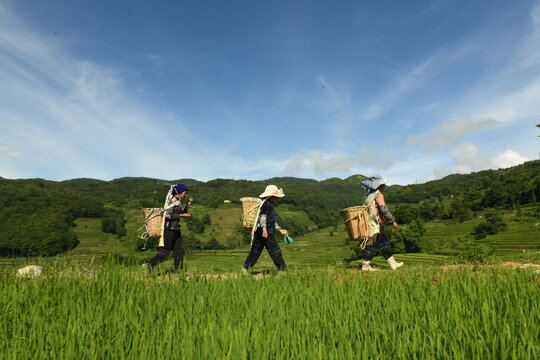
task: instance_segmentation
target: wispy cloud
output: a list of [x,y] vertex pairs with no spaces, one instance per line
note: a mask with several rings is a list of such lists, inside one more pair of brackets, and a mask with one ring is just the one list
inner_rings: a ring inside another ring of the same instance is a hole
[[501,123],[499,121],[492,119],[488,119],[476,121],[469,119],[463,119],[463,120],[447,123],[443,123],[434,128],[427,134],[410,135],[405,141],[409,144],[422,144],[425,150],[431,150],[449,145],[457,141],[463,135],[481,131],[485,129],[493,128]]
[[359,117],[364,121],[377,119],[385,115],[388,111],[394,107],[395,103],[399,100],[406,94],[419,86],[424,85],[425,77],[432,74],[438,67],[437,63],[441,60],[442,51],[438,51],[426,59],[406,73],[396,73],[394,80],[388,83],[385,91],[370,100],[371,105],[367,107],[366,111],[361,112]]
[[[231,159],[225,155],[218,152],[200,137],[196,141],[190,132],[175,115],[158,112],[143,104],[130,98],[130,92],[117,69],[103,66],[91,61],[71,58],[65,49],[53,39],[42,37],[22,28],[10,28],[3,24],[0,29],[0,142],[16,141],[15,146],[2,145],[1,152],[11,159],[27,161],[26,165],[18,168],[29,168],[52,179],[60,179],[86,176],[107,179],[120,176],[137,175],[170,178],[176,178],[195,173],[201,178],[214,176],[207,168]],[[20,174],[0,174],[4,176],[36,176],[23,170]],[[27,157],[17,150],[23,143]],[[17,168],[14,163],[2,170]],[[6,16],[7,9],[2,8],[2,17]]]
[[536,31],[540,33],[540,5],[536,5],[531,12],[531,19],[536,29]]

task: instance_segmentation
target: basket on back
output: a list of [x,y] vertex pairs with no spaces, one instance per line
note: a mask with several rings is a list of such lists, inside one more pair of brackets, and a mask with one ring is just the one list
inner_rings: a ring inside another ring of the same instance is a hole
[[259,207],[262,201],[262,200],[258,198],[248,197],[244,197],[240,199],[242,206],[243,213],[242,218],[242,223],[244,227],[248,228],[252,228],[257,220],[257,216]]
[[163,209],[159,208],[143,208],[142,211],[145,217],[145,221],[148,229],[148,237],[161,237],[162,231]]
[[373,235],[371,232],[369,225],[369,214],[367,206],[363,205],[364,206],[357,206],[346,208],[340,211],[341,216],[343,217],[344,223],[347,229],[350,240],[363,240]]

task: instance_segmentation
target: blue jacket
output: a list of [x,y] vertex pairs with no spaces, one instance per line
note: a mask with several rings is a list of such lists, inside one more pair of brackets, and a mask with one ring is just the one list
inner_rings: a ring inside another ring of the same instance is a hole
[[274,233],[275,226],[276,214],[275,210],[273,206],[269,201],[265,201],[261,207],[260,211],[260,215],[266,215],[266,225],[267,231],[270,235]]

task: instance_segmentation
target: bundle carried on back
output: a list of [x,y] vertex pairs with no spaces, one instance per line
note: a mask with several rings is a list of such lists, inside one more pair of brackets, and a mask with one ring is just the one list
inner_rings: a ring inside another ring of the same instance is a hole
[[164,210],[161,208],[142,208],[141,211],[145,217],[146,232],[142,233],[139,237],[160,237],[162,232],[161,225],[162,225],[163,215]]
[[146,247],[147,238],[151,237],[160,238],[159,246],[164,246],[163,232],[165,219],[164,212],[175,205],[173,201],[174,196],[172,194],[174,187],[175,186],[171,185],[165,200],[164,208],[146,208],[140,209],[145,217],[145,223],[142,227],[137,230],[137,236],[145,241],[143,248],[143,251]]
[[379,233],[380,231],[380,227],[375,206],[375,199],[378,194],[378,190],[368,195],[363,205],[346,208],[340,211],[340,213],[343,219],[348,232],[349,238],[352,241],[361,241],[361,247],[364,248],[366,243],[369,238]]
[[258,218],[259,212],[260,207],[262,203],[262,199],[251,197],[244,197],[240,199],[242,206],[243,214],[241,218],[243,226],[247,228],[251,228],[255,225]]

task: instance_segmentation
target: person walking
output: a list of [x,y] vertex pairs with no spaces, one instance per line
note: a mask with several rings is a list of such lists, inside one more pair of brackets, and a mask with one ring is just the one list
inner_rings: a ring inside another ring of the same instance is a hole
[[181,217],[188,218],[192,215],[188,214],[189,208],[193,201],[193,198],[189,198],[184,209],[181,204],[181,200],[186,197],[188,190],[187,186],[180,184],[173,186],[168,196],[167,205],[165,206],[163,234],[160,240],[158,253],[148,262],[142,265],[151,271],[158,263],[164,261],[173,250],[174,255],[174,273],[183,272],[184,250],[184,246],[181,234],[179,221]]
[[256,264],[265,246],[279,272],[286,269],[287,267],[283,258],[281,250],[275,239],[275,230],[279,231],[282,235],[286,235],[287,231],[279,226],[276,222],[276,212],[273,206],[278,203],[279,199],[285,196],[282,189],[278,189],[276,185],[268,185],[263,193],[258,197],[264,199],[260,207],[257,219],[254,225],[252,236],[252,243],[250,251],[241,270],[245,273]]
[[370,179],[361,182],[361,186],[369,192],[363,203],[370,209],[370,218],[374,218],[374,223],[379,225],[379,232],[368,239],[362,255],[362,270],[367,271],[377,271],[370,266],[370,262],[378,252],[386,259],[392,270],[396,270],[399,267],[403,266],[402,262],[397,263],[393,256],[393,251],[389,242],[384,233],[385,220],[397,229],[398,225],[390,211],[386,205],[383,194],[387,178],[379,175],[373,175]]

